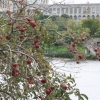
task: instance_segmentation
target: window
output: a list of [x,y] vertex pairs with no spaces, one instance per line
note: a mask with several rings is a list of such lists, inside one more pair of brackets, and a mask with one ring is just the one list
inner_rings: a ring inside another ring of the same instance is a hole
[[57,8],[57,14],[60,14],[60,8]]
[[44,14],[48,14],[48,11],[44,11]]
[[77,20],[77,16],[75,14],[74,19]]
[[83,13],[86,13],[86,7],[83,7]]
[[4,0],[0,0],[2,2],[1,5],[3,8],[6,8],[6,1]]
[[68,8],[66,8],[66,13],[68,13]]
[[81,12],[82,8],[80,6],[78,9],[78,13],[81,14]]
[[77,12],[77,8],[75,6],[74,10],[74,14],[78,13]]
[[87,7],[87,13],[90,14],[91,8],[89,7]]
[[0,16],[2,13],[4,12],[0,12]]
[[70,14],[74,13],[73,12],[73,8],[70,8]]
[[62,14],[64,14],[64,8],[62,8]]
[[14,12],[17,11],[17,6],[15,2],[13,5],[13,10]]
[[72,18],[72,15],[70,15],[70,18]]
[[87,18],[90,18],[90,15],[88,15]]
[[84,18],[87,16],[83,15],[83,19]]
[[52,8],[49,8],[49,13],[52,14]]
[[96,7],[96,13],[99,14],[100,12],[100,7]]
[[81,20],[81,15],[79,15],[77,19],[80,20]]
[[99,15],[98,15],[95,17],[99,18]]
[[93,16],[92,14],[92,18],[95,18],[94,14]]
[[53,8],[53,14],[56,14],[56,8]]
[[95,12],[95,7],[92,7],[92,14],[96,13]]

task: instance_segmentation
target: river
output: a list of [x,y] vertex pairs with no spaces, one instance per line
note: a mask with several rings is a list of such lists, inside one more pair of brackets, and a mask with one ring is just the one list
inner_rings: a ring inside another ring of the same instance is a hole
[[[54,70],[55,68],[58,72],[65,73],[68,75],[71,73],[73,77],[74,77],[77,84],[76,87],[80,89],[81,93],[86,94],[88,96],[89,100],[100,100],[100,61],[84,61],[79,64],[75,64],[77,63],[73,61],[73,62],[70,61],[66,59],[52,59],[51,61],[53,62],[50,64],[54,65],[52,64],[56,65],[54,66]],[[74,96],[72,96],[72,100],[79,100]]]

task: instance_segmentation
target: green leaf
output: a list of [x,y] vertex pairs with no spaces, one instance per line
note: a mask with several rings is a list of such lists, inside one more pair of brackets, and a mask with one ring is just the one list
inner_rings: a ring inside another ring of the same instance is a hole
[[84,97],[88,100],[88,97],[84,94],[79,94]]
[[79,100],[84,100],[84,98],[80,96],[79,95]]

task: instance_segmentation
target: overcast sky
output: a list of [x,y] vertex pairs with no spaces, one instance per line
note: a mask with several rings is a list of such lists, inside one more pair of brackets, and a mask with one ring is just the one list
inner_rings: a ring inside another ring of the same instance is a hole
[[[54,2],[54,3],[57,3],[62,1],[64,1],[65,3],[86,3],[89,2],[89,3],[100,3],[100,0],[49,0],[49,4],[52,4]],[[54,1],[52,2],[52,1]]]

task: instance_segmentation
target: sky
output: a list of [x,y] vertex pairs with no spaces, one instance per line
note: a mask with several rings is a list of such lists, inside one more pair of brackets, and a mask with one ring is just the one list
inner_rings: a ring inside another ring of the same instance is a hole
[[[55,3],[61,2],[64,1],[67,5],[68,3],[76,3],[77,4],[77,3],[86,3],[89,2],[89,3],[100,3],[100,0],[49,0],[49,4],[52,4],[54,2]],[[54,1],[52,2],[52,1]]]

